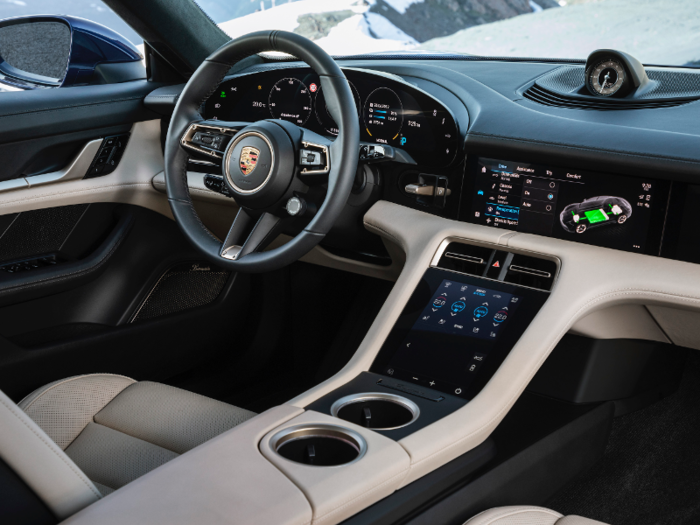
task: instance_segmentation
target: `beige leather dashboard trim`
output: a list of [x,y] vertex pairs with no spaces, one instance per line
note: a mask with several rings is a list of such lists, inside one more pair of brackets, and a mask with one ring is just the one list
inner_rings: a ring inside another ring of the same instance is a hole
[[700,350],[700,312],[690,310],[674,308],[658,305],[652,305],[647,308],[654,319],[663,329],[674,344],[685,347]]
[[[341,522],[359,511],[389,495],[399,487],[408,472],[410,460],[404,449],[394,441],[368,429],[313,411],[307,411],[268,433],[261,441],[260,448],[262,454],[302,490],[311,504],[313,511],[313,524],[333,524]],[[271,448],[270,439],[278,432],[292,426],[303,425],[313,426],[318,424],[339,426],[353,430],[364,438],[367,444],[367,451],[363,457],[357,461],[346,465],[334,467],[321,467],[298,464],[282,457]]]
[[569,333],[598,339],[639,339],[667,343],[671,342],[657,322],[644,305],[624,304],[609,307],[604,309],[594,311],[574,323]]
[[64,452],[49,437],[31,418],[0,391],[0,456],[5,463],[22,478],[27,485],[39,496],[57,518],[62,519],[99,500],[101,496],[96,487]]
[[561,265],[559,277],[548,300],[499,369],[480,394],[460,410],[399,441],[411,457],[411,470],[403,484],[409,483],[482,443],[504,417],[557,343],[575,322],[596,311],[619,305],[656,305],[681,307],[687,310],[700,311],[700,266],[687,263],[532,235],[501,231],[493,228],[448,220],[380,200],[365,216],[365,227],[402,246],[406,253],[406,265],[380,313],[351,361],[338,374],[289,402],[296,406],[303,407],[345,383],[368,368],[444,238],[454,237],[506,246],[516,251],[537,253],[560,259]]
[[303,493],[281,472],[261,455],[257,444],[271,430],[300,414],[303,410],[283,404],[269,410],[216,437],[139,478],[63,522],[67,525],[163,524],[174,525],[206,524],[211,525],[305,525],[310,523],[312,518],[311,508]]

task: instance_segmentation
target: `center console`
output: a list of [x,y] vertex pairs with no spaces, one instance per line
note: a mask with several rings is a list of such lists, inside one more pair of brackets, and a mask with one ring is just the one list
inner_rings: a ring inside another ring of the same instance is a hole
[[501,365],[547,299],[558,270],[558,261],[500,250],[493,246],[468,244],[455,240],[448,240],[440,247],[431,267],[424,273],[369,369],[345,385],[317,400],[307,408],[378,431],[394,439],[401,439],[462,407],[479,393]]

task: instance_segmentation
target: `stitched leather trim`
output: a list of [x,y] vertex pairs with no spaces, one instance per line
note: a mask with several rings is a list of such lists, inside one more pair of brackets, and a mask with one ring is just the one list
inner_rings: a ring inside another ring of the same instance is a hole
[[56,445],[52,442],[46,440],[29,425],[27,423],[23,416],[18,415],[14,408],[6,403],[0,398],[0,401],[9,411],[13,415],[18,419],[58,457],[88,488],[96,497],[98,500],[102,498],[102,496],[80,470],[77,469],[66,460],[66,456],[55,449]]

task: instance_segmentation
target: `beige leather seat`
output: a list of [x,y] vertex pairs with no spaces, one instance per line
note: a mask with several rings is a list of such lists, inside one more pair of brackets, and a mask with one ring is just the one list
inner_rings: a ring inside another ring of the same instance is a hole
[[252,412],[187,391],[154,382],[138,382],[126,377],[108,374],[93,374],[73,377],[49,384],[33,392],[20,402],[19,406],[66,454],[104,496],[185,452],[254,416]]
[[467,521],[464,525],[606,525],[601,522],[573,515],[569,516],[565,516],[552,510],[540,507],[530,506],[508,506],[502,507],[494,508],[481,513]]

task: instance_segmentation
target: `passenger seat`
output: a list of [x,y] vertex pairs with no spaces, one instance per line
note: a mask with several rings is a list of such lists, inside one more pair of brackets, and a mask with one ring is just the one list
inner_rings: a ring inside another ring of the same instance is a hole
[[540,507],[530,506],[509,506],[494,508],[481,513],[467,521],[464,525],[606,525],[601,522],[573,515],[569,516],[565,516],[555,511]]

